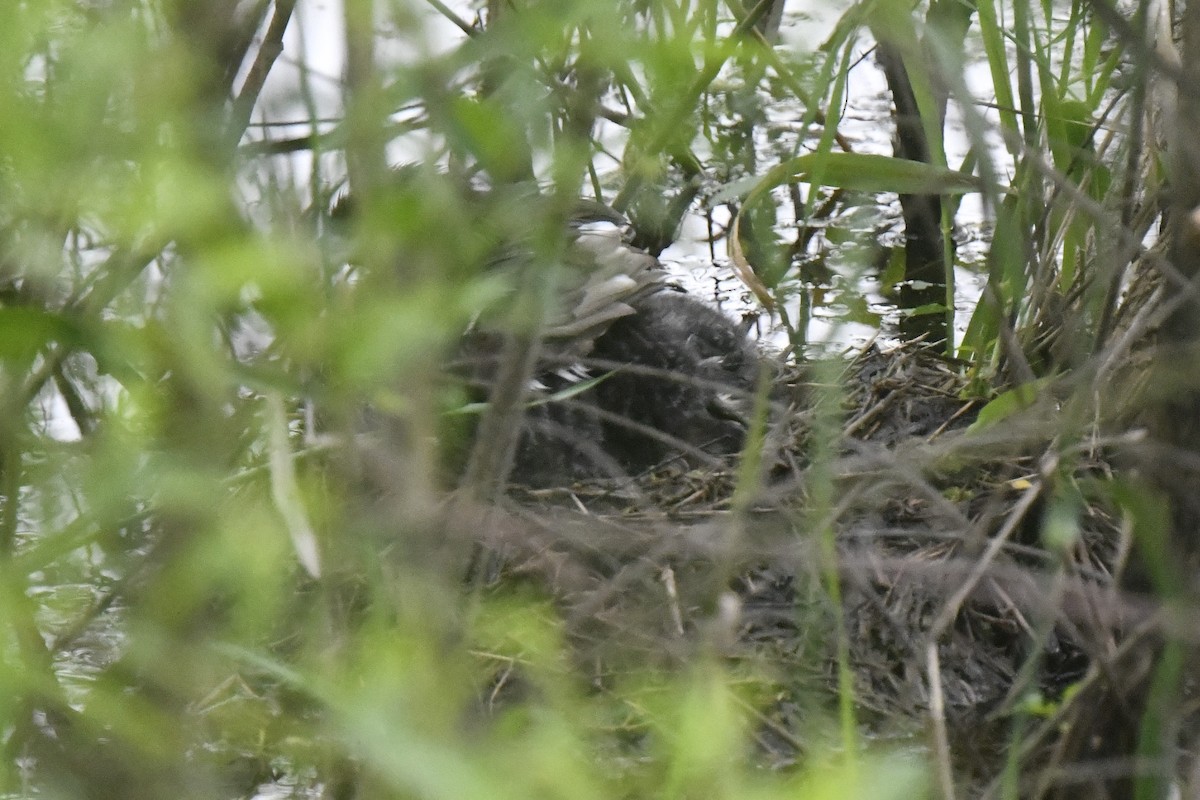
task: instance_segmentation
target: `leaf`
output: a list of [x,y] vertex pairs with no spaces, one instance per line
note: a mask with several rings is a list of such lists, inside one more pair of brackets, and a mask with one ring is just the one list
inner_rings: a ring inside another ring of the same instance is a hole
[[1052,378],[1047,376],[1016,387],[999,395],[983,407],[974,423],[967,429],[968,433],[980,431],[996,424],[1033,404],[1042,390]]
[[977,176],[951,169],[921,162],[874,154],[831,152],[809,154],[785,161],[772,169],[747,191],[746,181],[737,181],[728,185],[714,197],[714,202],[728,201],[737,197],[763,193],[779,185],[802,182],[866,192],[895,192],[901,194],[960,194],[981,191],[983,183]]
[[1179,563],[1173,551],[1171,540],[1172,525],[1170,504],[1161,490],[1141,480],[1131,477],[1119,477],[1110,481],[1107,488],[1112,499],[1133,524],[1133,539],[1155,592],[1162,598],[1179,598],[1183,591],[1182,586],[1185,582],[1181,576]]
[[573,383],[544,399],[530,404],[530,407],[559,401],[575,397],[592,388],[613,375],[613,372],[608,372],[593,378]]
[[905,317],[914,317],[937,314],[942,314],[947,311],[947,307],[941,303],[931,303],[921,305],[909,310],[904,311]]
[[282,396],[277,392],[270,392],[266,396],[270,479],[272,498],[286,526],[299,562],[313,579],[321,576],[320,552],[316,537],[304,506],[302,493],[297,482],[293,457],[288,439],[287,417]]
[[1078,542],[1082,534],[1081,517],[1083,503],[1077,491],[1059,489],[1049,503],[1042,521],[1041,538],[1043,543],[1050,552],[1066,553]]
[[[742,218],[758,199],[779,185],[803,182],[861,191],[889,191],[901,194],[957,194],[980,191],[983,183],[976,176],[939,166],[880,155],[828,151],[804,155],[784,162],[773,168],[745,193],[745,200],[734,219],[729,239],[730,255],[735,272],[766,309],[775,309],[774,299],[746,257],[741,244],[740,226]],[[713,202],[727,201],[739,196],[746,186],[745,182],[739,181],[728,185],[714,197]]]
[[36,356],[39,351],[51,342],[76,341],[79,337],[76,325],[60,315],[33,308],[19,307],[0,308],[0,359],[6,359],[26,361]]
[[741,221],[744,211],[750,202],[746,203],[735,217],[729,238],[729,254],[735,273],[739,278],[752,292],[765,309],[774,311],[775,307],[775,302],[769,290],[758,276],[746,256],[741,243]]
[[[525,404],[526,410],[575,397],[587,391],[612,376],[615,372],[608,372],[591,379],[575,382],[560,390],[545,397],[536,399]],[[462,416],[482,414],[488,407],[488,402],[472,402],[444,412],[446,416]]]

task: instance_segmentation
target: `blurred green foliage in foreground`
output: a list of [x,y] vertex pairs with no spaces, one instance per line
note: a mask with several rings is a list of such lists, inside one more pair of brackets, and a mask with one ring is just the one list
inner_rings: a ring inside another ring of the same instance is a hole
[[[346,75],[323,75],[307,61],[326,21],[318,3],[163,0],[41,1],[8,3],[0,38],[0,795],[65,798],[304,797],[495,797],[914,798],[928,795],[928,750],[861,747],[848,705],[812,701],[798,764],[767,771],[754,742],[776,685],[800,682],[696,642],[682,659],[656,653],[612,673],[577,662],[559,606],[533,587],[482,588],[463,581],[475,541],[446,533],[449,452],[467,448],[451,414],[467,400],[441,377],[451,347],[469,321],[490,315],[519,333],[544,312],[571,202],[596,195],[630,213],[647,247],[666,244],[697,197],[730,211],[709,229],[720,240],[739,219],[734,262],[757,263],[759,300],[801,306],[782,323],[799,349],[821,287],[810,229],[784,243],[769,199],[817,222],[838,202],[880,218],[870,190],[985,191],[1012,237],[988,264],[990,293],[967,330],[963,353],[984,384],[999,372],[1000,330],[1010,321],[1033,353],[1058,300],[1083,297],[1072,336],[1113,315],[1103,296],[1109,281],[1086,279],[1096,222],[1035,194],[1004,196],[988,170],[978,184],[936,152],[931,165],[864,173],[873,156],[833,157],[842,97],[868,21],[859,6],[845,14],[823,45],[771,47],[770,3],[491,2],[465,35],[440,3],[345,0]],[[1090,172],[1095,141],[1078,135],[1102,100],[1112,66],[1097,56],[1102,37],[1073,15],[1100,87],[1084,85],[1051,149],[1086,198],[1101,198],[1110,175]],[[525,241],[540,272],[525,276],[488,268],[498,239]],[[993,15],[980,20],[994,73],[1005,75],[1004,132],[1017,132],[999,27]],[[1025,232],[1035,227],[1064,248],[1064,267],[1033,273]],[[838,285],[845,307],[866,309],[854,286],[876,244],[869,239]],[[347,224],[327,214],[348,176],[360,211]],[[797,672],[836,674],[821,646]],[[491,180],[487,198],[455,190],[478,172]],[[952,262],[947,267],[949,302],[925,310],[954,319]],[[389,163],[419,162],[401,186],[390,180]],[[1042,96],[1066,103],[1047,69]],[[887,3],[890,24],[920,25]],[[1012,184],[1035,179],[1026,161]],[[1033,226],[1031,208],[1052,209]],[[1053,371],[1047,354],[1032,371]]]

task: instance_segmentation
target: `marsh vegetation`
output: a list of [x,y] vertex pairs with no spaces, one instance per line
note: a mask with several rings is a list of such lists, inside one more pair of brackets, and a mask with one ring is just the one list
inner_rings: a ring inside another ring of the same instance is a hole
[[[273,0],[11,3],[0,40],[0,732],[2,796],[81,798],[264,797],[1149,798],[1196,795],[1196,564],[1200,551],[1200,311],[1194,288],[1200,269],[1200,61],[1200,10],[1147,2],[861,2],[836,10],[774,0],[489,0],[475,3]],[[583,221],[610,223],[607,239],[587,239]]]

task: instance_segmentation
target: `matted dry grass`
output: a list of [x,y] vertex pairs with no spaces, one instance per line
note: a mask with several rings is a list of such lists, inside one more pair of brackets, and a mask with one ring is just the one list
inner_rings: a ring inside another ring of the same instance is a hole
[[[1022,794],[1048,796],[1073,781],[1070,760],[1083,754],[1063,744],[1064,732],[1086,723],[1095,686],[1122,681],[1125,671],[1144,674],[1158,624],[1152,603],[1121,593],[1117,578],[1128,548],[1128,532],[1099,485],[1112,474],[1103,447],[1066,450],[1043,411],[1035,408],[1019,422],[967,433],[982,403],[963,398],[963,370],[917,345],[885,352],[872,347],[847,363],[836,455],[821,467],[833,491],[823,510],[814,510],[813,418],[800,402],[774,426],[770,475],[751,502],[734,502],[737,476],[733,470],[689,470],[670,464],[624,482],[607,481],[538,490],[514,488],[507,506],[480,511],[469,527],[504,564],[487,591],[530,581],[562,610],[581,675],[601,692],[625,670],[678,667],[702,652],[719,654],[747,674],[759,757],[774,767],[787,767],[815,743],[811,720],[832,710],[837,697],[839,625],[853,679],[853,697],[861,726],[873,736],[907,737],[936,754],[940,768],[972,796],[996,796],[1006,764],[1022,770]],[[1069,521],[1070,535],[1048,548],[1043,535],[1067,484],[1078,503]],[[803,398],[807,370],[780,376]],[[833,534],[832,558],[822,534]]]

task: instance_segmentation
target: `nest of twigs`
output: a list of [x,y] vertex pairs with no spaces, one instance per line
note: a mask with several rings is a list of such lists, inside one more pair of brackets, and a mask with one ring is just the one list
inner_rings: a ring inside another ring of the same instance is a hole
[[[504,557],[493,591],[512,581],[533,581],[557,601],[565,616],[581,670],[600,689],[626,669],[684,664],[699,651],[717,652],[754,674],[764,689],[754,707],[760,756],[773,766],[788,765],[812,744],[813,719],[829,713],[839,692],[852,691],[861,724],[879,736],[904,736],[931,730],[938,760],[986,797],[1009,757],[1031,762],[1064,757],[1059,739],[1081,708],[1068,691],[1113,664],[1099,657],[1139,620],[1115,588],[1114,576],[1124,551],[1119,515],[1085,486],[1109,471],[1102,451],[1079,455],[1066,470],[1052,452],[1051,427],[1031,418],[1001,431],[965,432],[983,403],[963,397],[964,370],[918,346],[883,352],[872,347],[847,364],[835,455],[820,463],[813,458],[813,418],[801,404],[776,425],[757,494],[739,497],[735,469],[696,471],[669,464],[630,480],[513,492],[511,506],[490,511],[486,546]],[[1046,515],[1062,513],[1061,496],[1077,498],[1071,535],[1047,546],[1043,539]],[[839,685],[839,649],[853,676],[853,686]],[[1021,718],[1028,735],[1013,748],[1014,720]],[[780,379],[802,386],[808,373],[795,370]]]

